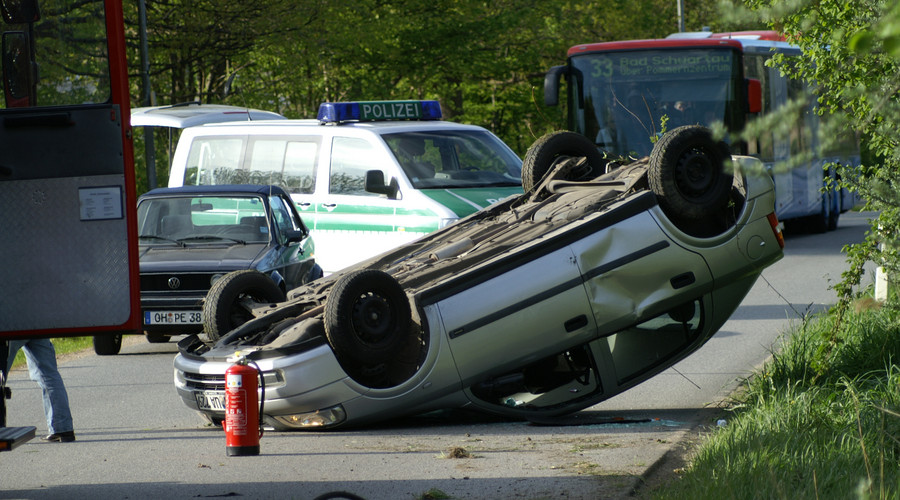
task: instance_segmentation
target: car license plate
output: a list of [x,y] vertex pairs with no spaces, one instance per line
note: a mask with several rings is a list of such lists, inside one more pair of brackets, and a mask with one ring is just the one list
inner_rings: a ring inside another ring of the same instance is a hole
[[144,323],[148,325],[164,325],[162,324],[172,325],[203,324],[202,311],[144,311]]
[[225,411],[225,393],[218,391],[194,391],[194,397],[200,410]]

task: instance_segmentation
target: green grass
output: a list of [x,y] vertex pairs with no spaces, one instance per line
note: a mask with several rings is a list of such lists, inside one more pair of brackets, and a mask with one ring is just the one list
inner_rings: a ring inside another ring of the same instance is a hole
[[[92,337],[69,337],[67,338],[55,338],[51,339],[58,356],[93,348]],[[24,354],[20,348],[13,363],[13,369],[17,369],[20,367],[24,367],[26,363]]]
[[900,368],[893,363],[900,358],[900,313],[886,308],[848,313],[839,329],[835,329],[835,317],[828,315],[815,318],[799,326],[765,365],[747,381],[745,389],[737,399],[727,425],[710,432],[681,477],[667,488],[654,492],[654,498],[677,499],[797,499],[900,498]]

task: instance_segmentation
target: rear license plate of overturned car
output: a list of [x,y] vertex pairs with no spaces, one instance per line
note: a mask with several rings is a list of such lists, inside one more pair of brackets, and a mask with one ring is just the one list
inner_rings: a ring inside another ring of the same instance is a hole
[[225,407],[225,393],[218,391],[194,391],[194,397],[200,410],[207,410],[224,411]]
[[144,324],[151,325],[172,324],[170,325],[189,324],[203,324],[202,311],[144,311]]

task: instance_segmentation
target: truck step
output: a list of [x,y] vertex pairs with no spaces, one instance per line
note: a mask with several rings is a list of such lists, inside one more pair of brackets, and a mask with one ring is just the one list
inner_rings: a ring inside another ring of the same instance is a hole
[[9,451],[30,440],[35,437],[36,427],[2,427],[0,430],[0,452],[5,451]]

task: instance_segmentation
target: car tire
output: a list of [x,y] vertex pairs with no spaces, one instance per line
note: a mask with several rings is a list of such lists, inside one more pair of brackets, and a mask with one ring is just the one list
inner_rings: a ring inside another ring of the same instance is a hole
[[721,210],[729,199],[733,177],[724,172],[724,162],[731,157],[727,145],[723,142],[714,140],[710,129],[697,125],[689,125],[675,128],[659,139],[651,151],[648,176],[648,181],[651,189],[656,195],[662,208],[669,216],[689,220],[701,220]]
[[404,348],[410,330],[411,316],[410,304],[403,289],[393,277],[383,271],[363,269],[352,272],[339,278],[333,286],[325,303],[325,330],[327,339],[340,360],[357,364],[372,365],[389,361],[397,357]]
[[146,333],[146,338],[149,343],[166,343],[170,340],[170,336],[161,334],[151,333]]
[[252,313],[240,304],[241,300],[247,298],[258,303],[276,303],[285,301],[285,293],[274,283],[270,277],[258,271],[252,270],[241,270],[228,273],[214,283],[207,295],[203,308],[204,331],[210,340],[215,341],[230,331],[253,319]]
[[102,356],[111,355],[115,355],[120,352],[122,343],[122,334],[117,334],[113,335],[109,334],[97,335],[93,336],[93,345],[95,353]]
[[523,188],[526,193],[532,191],[535,186],[539,185],[545,175],[561,160],[572,158],[585,157],[595,176],[603,173],[601,169],[605,162],[603,155],[597,147],[586,137],[580,134],[572,132],[559,131],[546,134],[538,139],[528,150],[523,161],[522,172],[522,180]]

